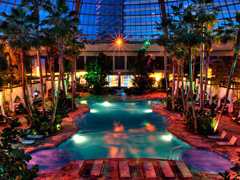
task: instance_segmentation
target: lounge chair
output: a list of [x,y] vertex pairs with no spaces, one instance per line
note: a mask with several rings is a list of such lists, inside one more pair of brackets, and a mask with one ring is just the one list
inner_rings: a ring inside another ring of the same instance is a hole
[[175,176],[168,162],[169,161],[159,161],[159,163],[162,169],[163,173],[166,178],[174,178]]
[[206,136],[210,139],[224,139],[227,133],[227,132],[223,130],[220,136],[215,135],[217,136]]
[[150,178],[148,179],[153,178],[157,178],[155,170],[152,162],[150,161],[148,162],[143,162],[143,165],[145,170],[146,178]]
[[233,136],[232,137],[229,141],[221,142],[217,141],[219,142],[215,142],[219,145],[234,145],[237,139],[237,137]]
[[104,161],[102,160],[95,160],[90,174],[91,176],[95,176],[98,177],[102,174],[104,166]]
[[131,176],[130,177],[130,172],[129,165],[127,161],[121,161],[120,160],[119,165],[120,178],[130,178]]
[[27,135],[27,138],[32,139],[39,139],[43,138],[44,135]]
[[184,178],[192,178],[193,176],[186,165],[183,161],[176,161],[176,164],[181,173]]
[[21,144],[25,145],[29,145],[34,143],[36,141],[32,140],[24,140],[20,137],[18,137],[19,140]]

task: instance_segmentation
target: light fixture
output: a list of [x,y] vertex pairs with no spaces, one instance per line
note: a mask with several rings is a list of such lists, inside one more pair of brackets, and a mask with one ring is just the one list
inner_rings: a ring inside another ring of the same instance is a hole
[[121,38],[119,38],[116,40],[116,44],[119,46],[121,46],[123,42]]
[[172,140],[172,136],[170,135],[163,135],[161,138],[162,140],[167,141],[171,141]]
[[81,135],[74,135],[73,137],[73,141],[76,143],[82,143],[86,141],[87,139],[87,138]]

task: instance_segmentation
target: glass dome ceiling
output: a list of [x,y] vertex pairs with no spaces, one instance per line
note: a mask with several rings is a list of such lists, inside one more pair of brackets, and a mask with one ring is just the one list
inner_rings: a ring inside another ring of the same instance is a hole
[[[79,12],[80,23],[78,25],[79,29],[83,29],[84,38],[90,42],[105,42],[111,40],[118,35],[124,36],[124,38],[130,41],[136,42],[141,41],[148,39],[157,39],[159,32],[156,28],[156,22],[160,22],[162,13],[161,10],[161,6],[160,2],[164,1],[165,4],[166,14],[170,14],[173,13],[171,6],[176,4],[183,3],[185,8],[192,2],[189,0],[72,0],[66,1],[71,10],[78,10]],[[224,18],[234,18],[236,11],[240,11],[240,0],[214,0],[213,7],[218,7],[222,10],[218,15],[218,25],[225,22]],[[19,5],[21,1],[17,0],[1,0],[0,5],[0,12],[10,13],[12,7]],[[40,13],[42,20],[47,16],[47,12],[42,11],[41,9]],[[56,3],[56,0],[50,0],[54,3]],[[4,19],[1,17],[1,23]]]

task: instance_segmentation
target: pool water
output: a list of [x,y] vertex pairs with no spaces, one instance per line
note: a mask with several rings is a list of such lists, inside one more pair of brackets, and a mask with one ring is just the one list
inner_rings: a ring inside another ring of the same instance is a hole
[[[163,159],[182,160],[183,150],[192,149],[192,148],[170,134],[164,129],[170,124],[167,118],[157,113],[152,112],[153,106],[162,102],[158,100],[148,100],[146,101],[127,103],[114,103],[90,101],[81,101],[78,103],[86,103],[90,108],[90,112],[80,116],[75,122],[81,129],[80,131],[54,149],[44,150],[32,153],[32,159],[29,164],[39,164],[42,171],[51,171],[63,166],[68,162],[74,160],[105,158],[154,158]],[[171,150],[173,148],[179,146],[179,148]]]

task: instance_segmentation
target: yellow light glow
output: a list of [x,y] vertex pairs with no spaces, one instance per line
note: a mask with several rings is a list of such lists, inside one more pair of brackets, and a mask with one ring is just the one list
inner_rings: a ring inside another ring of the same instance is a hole
[[81,101],[80,104],[87,104],[87,101],[85,100],[83,101]]
[[121,40],[120,38],[116,40],[116,44],[119,46],[121,46],[123,42],[122,39]]

